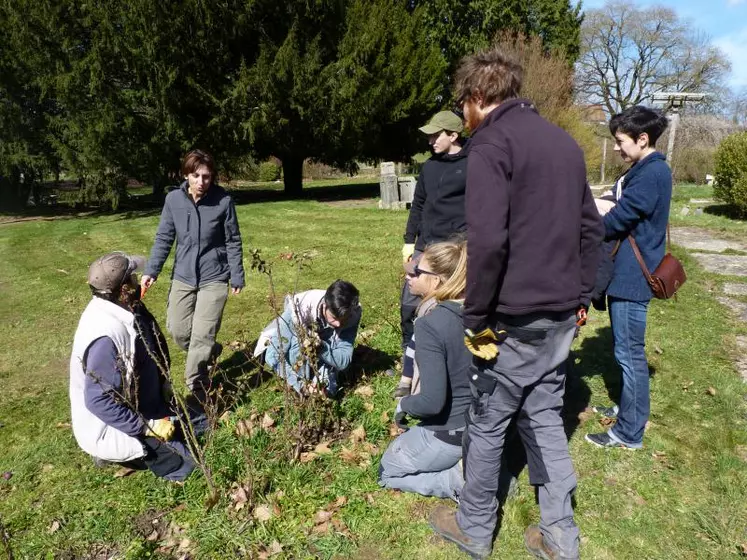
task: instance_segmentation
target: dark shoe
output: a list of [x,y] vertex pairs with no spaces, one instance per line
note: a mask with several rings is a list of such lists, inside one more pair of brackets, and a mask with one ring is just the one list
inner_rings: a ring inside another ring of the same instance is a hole
[[527,550],[536,557],[545,560],[571,560],[567,557],[563,557],[560,552],[549,547],[545,541],[543,536],[538,526],[536,525],[531,525],[526,529],[524,539]]
[[607,407],[599,406],[595,406],[591,408],[594,412],[606,418],[612,419],[616,419],[618,414],[618,410],[619,410],[617,406]]
[[386,369],[384,372],[385,375],[391,377],[395,376],[397,373],[395,369],[389,368],[390,369]]
[[400,383],[395,390],[393,394],[394,398],[400,398],[411,395],[411,385],[405,384]]
[[470,555],[471,558],[481,560],[489,557],[492,549],[492,545],[484,545],[474,542],[471,538],[464,534],[457,524],[456,517],[456,510],[443,506],[437,506],[431,513],[429,517],[429,523],[433,531],[445,539],[457,545],[461,550]]
[[604,432],[605,433],[592,434],[588,434],[585,436],[585,440],[599,447],[606,448],[619,448],[633,450],[640,449],[642,445],[638,447],[625,444],[612,439],[608,433]]

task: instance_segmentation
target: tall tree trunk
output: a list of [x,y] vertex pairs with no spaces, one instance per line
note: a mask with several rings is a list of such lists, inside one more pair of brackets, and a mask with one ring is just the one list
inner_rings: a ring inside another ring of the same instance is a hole
[[282,160],[282,164],[284,180],[284,193],[291,196],[300,196],[302,192],[303,186],[302,179],[304,158],[296,155],[286,155]]
[[152,186],[152,192],[151,199],[153,204],[162,205],[165,199],[165,189],[169,184],[169,178],[168,174],[165,170],[164,172],[156,176],[151,180]]

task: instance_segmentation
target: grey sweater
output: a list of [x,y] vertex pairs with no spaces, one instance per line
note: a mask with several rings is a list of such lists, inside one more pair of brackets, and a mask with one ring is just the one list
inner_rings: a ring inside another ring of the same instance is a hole
[[472,356],[465,346],[462,323],[462,305],[453,301],[439,303],[429,314],[418,319],[415,323],[415,337],[416,341],[415,358],[420,374],[420,394],[404,397],[401,401],[401,409],[408,414],[421,419],[420,426],[435,431],[459,430],[465,426],[465,412],[471,401],[471,394],[469,384],[469,369],[472,362]]
[[167,195],[150,257],[144,273],[156,278],[160,273],[175,240],[177,244],[173,277],[190,286],[197,287],[212,282],[230,281],[232,287],[243,288],[245,283],[243,265],[242,242],[234,204],[227,192],[214,183],[196,205],[189,197],[186,180],[180,187]]

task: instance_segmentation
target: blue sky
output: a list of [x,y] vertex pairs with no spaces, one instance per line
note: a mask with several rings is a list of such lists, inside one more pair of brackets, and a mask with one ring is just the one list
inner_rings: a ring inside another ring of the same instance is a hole
[[[732,73],[730,79],[730,85],[736,89],[747,88],[747,0],[633,0],[634,4],[640,7],[646,7],[654,5],[662,5],[671,8],[683,18],[690,20],[694,26],[707,33],[712,39],[714,44],[721,48],[729,58],[732,64]],[[600,7],[605,4],[604,0],[582,0],[582,9],[588,9]]]

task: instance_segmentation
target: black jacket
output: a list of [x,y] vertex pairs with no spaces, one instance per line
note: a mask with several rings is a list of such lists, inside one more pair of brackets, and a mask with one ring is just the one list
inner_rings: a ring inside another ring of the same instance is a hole
[[432,311],[415,321],[415,358],[420,372],[421,386],[420,393],[402,398],[401,409],[413,416],[421,419],[420,426],[433,431],[459,430],[465,426],[465,412],[471,402],[471,395],[469,381],[469,371],[472,360],[472,356],[463,343],[462,314],[462,305],[454,301],[447,301],[439,304]]
[[423,251],[428,244],[446,240],[454,234],[466,230],[465,210],[464,212],[467,168],[467,146],[455,155],[435,154],[424,164],[418,179],[404,237],[405,243],[416,243],[416,250]]
[[543,119],[527,99],[512,99],[495,108],[473,133],[470,144],[466,214],[468,226],[468,263],[464,326],[478,331],[489,324],[491,315],[496,311],[510,315],[573,310],[583,303],[588,306],[596,275],[603,225],[587,183],[584,156],[578,145],[565,131]]

